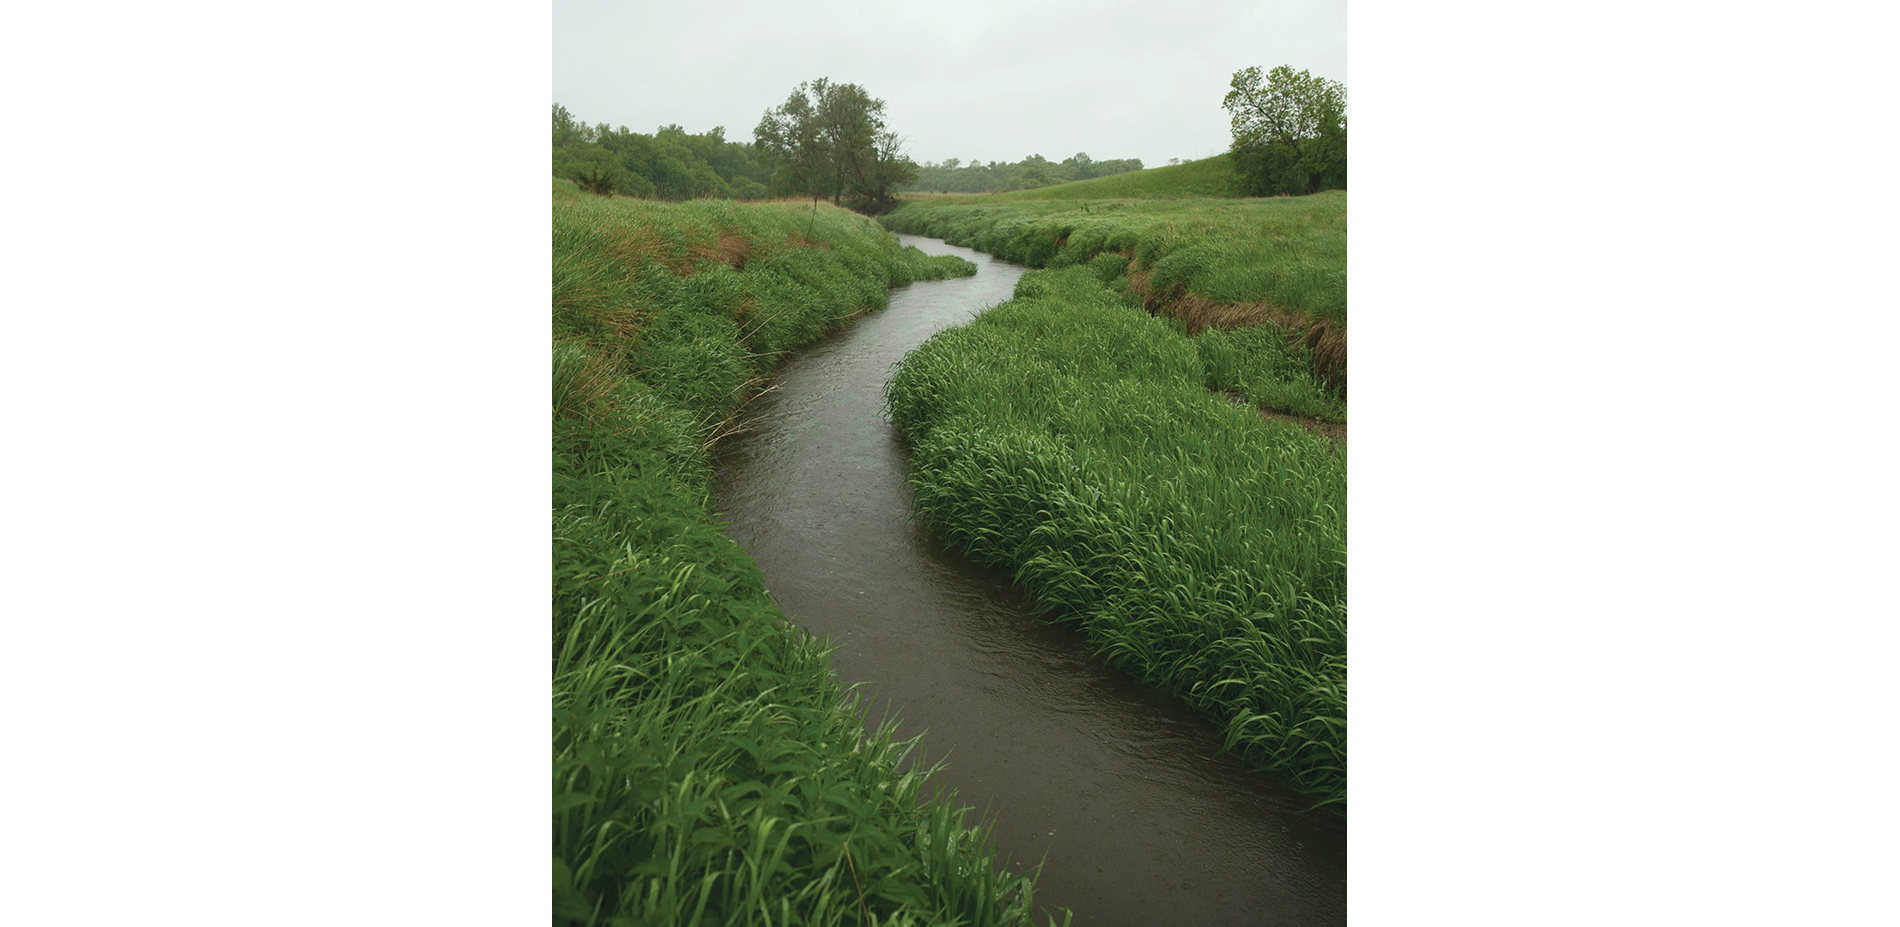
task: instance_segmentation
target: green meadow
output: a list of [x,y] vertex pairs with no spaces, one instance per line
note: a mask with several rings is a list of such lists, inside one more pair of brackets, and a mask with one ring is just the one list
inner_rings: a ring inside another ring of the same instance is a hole
[[885,304],[890,286],[975,273],[968,261],[905,249],[869,219],[826,205],[701,200],[674,204],[587,195],[557,179],[553,203],[552,506],[553,562],[553,881],[556,924],[1022,924],[1032,908],[1033,878],[1006,875],[997,864],[982,826],[970,827],[953,797],[930,788],[929,771],[906,761],[916,743],[863,728],[855,694],[835,681],[824,648],[790,624],[772,601],[751,558],[725,535],[707,507],[712,482],[711,449],[783,353]]

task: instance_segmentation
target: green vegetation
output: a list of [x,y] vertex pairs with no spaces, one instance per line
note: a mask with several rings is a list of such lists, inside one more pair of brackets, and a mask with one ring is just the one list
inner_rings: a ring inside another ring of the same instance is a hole
[[[911,472],[919,510],[948,543],[985,562],[1009,569],[1045,610],[1081,623],[1096,650],[1152,684],[1182,696],[1221,726],[1229,747],[1344,813],[1346,802],[1346,461],[1345,445],[1254,413],[1226,398],[1234,394],[1261,408],[1336,423],[1346,420],[1346,228],[1344,87],[1277,68],[1264,88],[1257,68],[1238,73],[1225,105],[1235,119],[1231,153],[1186,164],[994,195],[914,198],[880,220],[892,230],[935,237],[1031,266],[1012,300],[934,338],[905,358],[885,394],[891,416],[913,444]],[[1241,199],[1271,192],[1310,196]]]
[[793,628],[772,602],[750,557],[724,535],[706,505],[712,481],[709,447],[779,355],[858,314],[884,306],[890,285],[975,272],[972,264],[900,247],[869,220],[829,206],[702,201],[675,205],[583,195],[573,183],[556,179],[553,213],[553,876],[555,924],[1021,924],[1030,920],[1032,879],[1001,873],[981,828],[968,828],[952,796],[927,794],[929,769],[905,768],[915,741],[895,742],[890,727],[866,734],[850,692],[829,672],[825,648]]
[[725,141],[723,126],[702,134],[690,134],[676,124],[662,127],[652,136],[602,124],[587,125],[577,120],[562,105],[553,106],[553,175],[571,181],[589,192],[678,201],[710,196],[746,200],[767,198],[771,171],[750,145]]
[[1243,196],[1240,179],[1228,154],[1221,155],[1171,166],[1159,167],[1011,193],[999,194],[989,199],[996,201],[1051,200],[1229,198]]
[[876,215],[895,206],[897,186],[914,178],[917,166],[901,153],[901,138],[885,124],[885,101],[872,98],[861,86],[820,79],[800,84],[780,107],[767,111],[754,131],[756,148],[774,169],[777,189],[820,197],[830,195],[834,205],[850,204],[852,208]]
[[1314,376],[1310,349],[1301,343],[1290,343],[1278,326],[1264,325],[1230,329],[1207,328],[1192,337],[1207,375],[1206,386],[1211,390],[1236,393],[1257,407],[1330,422],[1346,421],[1346,402],[1328,391]]
[[1025,274],[1013,298],[963,327],[943,331],[905,358],[886,391],[889,413],[913,445],[911,465],[918,509],[947,542],[983,562],[1011,570],[1044,610],[1080,622],[1094,648],[1134,674],[1184,698],[1220,724],[1230,749],[1343,811],[1346,800],[1346,458],[1344,448],[1296,427],[1267,420],[1208,391],[1209,381],[1237,375],[1210,370],[1202,355],[1223,358],[1241,346],[1220,340],[1197,344],[1178,322],[1152,316],[1102,282],[1114,260]]
[[974,159],[966,164],[955,157],[940,163],[926,162],[918,167],[916,179],[898,188],[903,193],[930,192],[985,193],[1034,189],[1143,170],[1140,159],[1093,160],[1085,151],[1058,162],[1051,162],[1039,154],[1033,154],[1014,164],[992,161],[986,164]]
[[[1287,342],[1287,350],[1309,359],[1312,380],[1342,399],[1346,388],[1346,192],[1334,191],[1299,198],[1102,200],[1031,197],[1064,189],[978,197],[912,200],[879,220],[892,230],[941,238],[1034,267],[1090,266],[1139,297],[1148,309],[1182,319],[1190,333],[1247,326],[1273,325]],[[1258,388],[1248,392],[1282,411],[1310,414],[1275,398],[1285,392]],[[1138,177],[1209,164],[1210,160],[1125,177]],[[1118,177],[1065,185],[1078,188],[1124,181]],[[1176,173],[1175,178],[1204,178],[1207,173]],[[1270,369],[1281,369],[1269,357],[1262,362]]]
[[1103,253],[1118,252],[1131,259],[1130,272],[1145,274],[1147,288],[1163,299],[1193,294],[1220,304],[1263,301],[1281,309],[1346,321],[1346,193],[1331,192],[1311,197],[1238,200],[1121,200],[935,199],[911,201],[880,219],[888,229],[939,238],[1037,268],[1089,263]]
[[1347,136],[1346,89],[1342,84],[1282,65],[1263,75],[1257,66],[1235,72],[1222,106],[1230,113],[1232,136],[1231,151],[1246,195],[1311,194],[1327,189],[1346,189]]

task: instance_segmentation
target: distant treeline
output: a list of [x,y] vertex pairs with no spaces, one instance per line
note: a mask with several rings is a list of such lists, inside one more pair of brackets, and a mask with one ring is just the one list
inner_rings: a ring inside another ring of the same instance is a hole
[[[589,192],[674,201],[709,197],[752,201],[790,194],[792,186],[783,175],[775,177],[782,165],[757,145],[726,140],[724,126],[696,135],[677,125],[663,126],[651,135],[601,123],[588,125],[557,103],[552,108],[553,176],[570,180]],[[1035,153],[1015,163],[950,160],[916,166],[916,179],[897,185],[898,192],[984,193],[1018,191],[1142,170],[1141,159],[1094,160],[1083,151],[1057,163]]]
[[571,180],[590,192],[677,201],[706,197],[754,200],[767,198],[773,172],[753,145],[727,141],[722,126],[700,134],[690,134],[678,125],[666,125],[650,135],[602,123],[590,126],[576,119],[563,105],[553,105],[553,175]]
[[1144,169],[1141,159],[1093,160],[1083,151],[1060,162],[1049,161],[1040,154],[1033,154],[1016,163],[971,161],[967,164],[953,157],[940,163],[926,162],[919,167],[915,181],[899,186],[900,193],[933,192],[966,193],[1004,192],[1031,189]]

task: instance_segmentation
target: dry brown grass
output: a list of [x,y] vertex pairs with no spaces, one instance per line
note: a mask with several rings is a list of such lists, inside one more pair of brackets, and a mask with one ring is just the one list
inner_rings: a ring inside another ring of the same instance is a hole
[[555,421],[569,419],[588,427],[598,426],[612,410],[615,391],[624,378],[610,354],[596,350],[578,352],[573,362],[561,364],[557,345],[556,380],[552,412]]
[[742,269],[752,250],[751,244],[739,235],[723,234],[715,242],[695,244],[689,247],[687,259],[679,266],[672,268],[683,277],[696,272],[699,266],[710,262],[727,265],[736,270]]
[[650,320],[650,313],[640,308],[623,304],[603,277],[608,271],[596,264],[589,264],[570,255],[556,254],[554,260],[557,267],[557,278],[562,282],[552,293],[552,310],[557,313],[567,312],[594,319],[611,332],[613,338],[634,340]]
[[672,256],[672,245],[655,229],[632,226],[622,226],[602,236],[606,241],[602,250],[608,257],[634,273],[648,264],[657,262],[672,266],[676,263]]
[[[656,262],[680,277],[690,276],[701,268],[717,263],[741,270],[754,252],[754,245],[740,235],[722,234],[714,241],[696,242],[686,247],[684,256],[679,256],[669,242],[647,230],[626,230],[618,232],[604,249],[614,261],[631,270]],[[633,343],[651,320],[652,312],[647,308],[618,304],[613,297],[593,286],[593,275],[582,277],[577,286],[571,284],[555,294],[555,309],[572,311],[592,317],[610,331],[609,342]],[[749,300],[739,311],[741,325],[752,307]]]
[[641,267],[656,263],[666,267],[676,275],[688,276],[707,263],[717,263],[741,269],[754,252],[754,245],[742,236],[730,233],[720,234],[716,239],[689,243],[683,247],[669,239],[657,228],[626,225],[603,231],[603,253],[631,273],[637,273]]
[[1130,289],[1150,313],[1171,315],[1183,321],[1191,336],[1212,327],[1221,330],[1271,324],[1283,330],[1312,352],[1314,374],[1344,397],[1347,385],[1347,332],[1344,324],[1335,320],[1284,308],[1262,301],[1220,303],[1177,287],[1171,292],[1158,292],[1150,284],[1153,268],[1136,269],[1132,249],[1123,252],[1131,261],[1127,275]]
[[830,251],[832,245],[828,242],[799,233],[794,233],[787,236],[786,245],[793,248],[816,248]]

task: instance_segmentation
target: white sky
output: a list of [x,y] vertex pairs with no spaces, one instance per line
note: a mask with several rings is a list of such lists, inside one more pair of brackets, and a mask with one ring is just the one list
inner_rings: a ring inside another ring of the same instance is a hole
[[1149,167],[1224,152],[1231,136],[1221,102],[1235,70],[1285,65],[1346,82],[1346,4],[1341,0],[1175,2],[1100,0],[1037,3],[979,0],[936,4],[860,0],[784,3],[717,1],[695,3],[612,0],[554,0],[553,98],[580,118],[649,133],[671,122],[698,133],[723,124],[728,139],[747,142],[764,111],[780,104],[799,83],[820,77],[858,84],[886,103],[889,126],[909,139],[905,151],[919,163],[948,159],[1014,162],[1034,153],[1058,161],[1084,150],[1094,159],[1139,158]]

